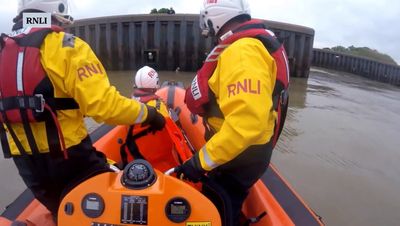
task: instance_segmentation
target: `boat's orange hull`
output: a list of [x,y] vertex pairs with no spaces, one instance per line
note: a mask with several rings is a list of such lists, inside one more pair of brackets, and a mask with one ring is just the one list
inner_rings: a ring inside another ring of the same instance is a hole
[[[216,226],[220,225],[219,215],[214,205],[199,192],[199,186],[185,183],[173,177],[161,173],[166,170],[176,166],[191,156],[191,151],[180,130],[171,119],[167,119],[166,129],[155,134],[149,134],[136,140],[137,145],[141,153],[152,165],[156,170],[158,178],[154,185],[146,189],[138,190],[126,189],[120,182],[121,173],[107,173],[99,175],[79,185],[63,199],[59,212],[59,226],[80,225],[89,225],[93,223],[109,223],[107,225],[126,225],[121,222],[121,195],[140,196],[145,196],[149,198],[148,225],[187,225]],[[278,173],[275,167],[270,166],[264,177],[253,186],[243,206],[243,213],[249,218],[258,216],[264,212],[268,213],[258,223],[252,224],[256,226],[323,225],[318,218]],[[32,197],[31,193],[24,192],[23,196],[30,196],[31,202],[15,207],[19,201],[15,202],[0,218],[0,225],[9,226],[13,220],[25,221],[30,225],[38,225],[53,226],[50,215],[45,208]],[[110,128],[103,126],[92,134],[93,139],[95,147],[116,162],[121,162],[120,148],[128,133],[128,128],[124,126]],[[205,142],[203,137],[204,131],[201,124],[201,118],[196,124],[189,120],[190,112],[183,106],[183,89],[176,87],[174,94],[174,107],[178,106],[182,109],[179,116],[182,127],[193,145],[198,150]],[[193,208],[191,217],[181,224],[173,223],[166,218],[164,212],[167,200],[175,196],[183,197],[190,202]],[[83,196],[94,191],[103,197],[107,205],[104,214],[97,218],[89,218],[82,214],[81,200]],[[68,202],[74,205],[74,215],[64,214],[65,206]],[[157,94],[167,100],[168,89]],[[142,128],[136,127],[135,132],[142,130]],[[128,161],[133,160],[132,156],[128,156]],[[12,213],[14,207],[16,212]]]

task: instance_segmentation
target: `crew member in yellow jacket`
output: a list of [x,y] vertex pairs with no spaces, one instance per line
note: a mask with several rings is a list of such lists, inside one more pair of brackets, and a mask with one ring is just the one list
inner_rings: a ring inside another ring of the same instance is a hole
[[[165,120],[155,109],[135,100],[121,96],[114,86],[110,85],[105,69],[87,43],[79,38],[67,33],[63,32],[61,28],[54,25],[64,25],[72,22],[72,18],[66,15],[68,4],[67,0],[19,0],[18,15],[14,20],[15,24],[12,33],[1,38],[0,70],[2,74],[0,84],[2,111],[1,141],[5,157],[12,157],[27,187],[31,189],[36,198],[43,204],[56,216],[59,204],[65,192],[72,188],[82,180],[102,172],[109,170],[104,154],[95,150],[93,146],[84,123],[84,117],[88,116],[99,122],[116,125],[120,124],[127,125],[142,123],[149,124],[152,129],[159,130],[164,127]],[[50,30],[22,26],[22,17],[24,12],[47,12],[52,14],[53,26]],[[21,98],[27,100],[23,106],[24,102],[18,102]],[[64,157],[60,150],[67,150]]]
[[264,173],[268,166],[272,154],[275,123],[277,117],[272,98],[277,76],[277,62],[259,37],[253,37],[256,32],[265,33],[266,40],[273,43],[276,38],[266,31],[262,24],[257,24],[255,20],[251,20],[248,2],[244,0],[219,0],[217,1],[204,1],[204,7],[200,13],[200,25],[203,29],[203,33],[216,37],[218,44],[208,56],[203,66],[198,72],[190,87],[186,91],[185,101],[189,109],[194,113],[202,115],[206,122],[206,144],[190,159],[176,169],[178,176],[196,182],[206,173],[210,179],[221,186],[229,197],[231,212],[227,212],[227,204],[220,201],[206,186],[202,191],[216,204],[222,215],[225,225],[239,225],[241,208],[250,188]]

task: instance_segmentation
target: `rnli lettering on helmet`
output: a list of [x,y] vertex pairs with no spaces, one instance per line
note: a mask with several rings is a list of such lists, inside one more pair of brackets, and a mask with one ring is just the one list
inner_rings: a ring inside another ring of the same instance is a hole
[[193,80],[191,86],[191,92],[193,96],[194,99],[197,100],[201,98],[202,96],[201,92],[200,91],[198,82],[197,77],[197,75],[196,75]]
[[94,75],[101,74],[103,74],[100,64],[94,65],[96,64],[91,63],[91,64],[86,65],[77,69],[77,74],[80,80],[83,81],[83,79],[88,78]]
[[218,0],[207,0],[207,4],[213,4],[217,3]]
[[151,70],[148,72],[148,76],[151,78],[152,78],[156,75],[156,71],[155,70]]
[[261,84],[260,80],[255,81],[251,79],[244,79],[243,82],[239,81],[237,83],[228,85],[227,87],[228,91],[228,97],[234,96],[239,94],[242,93],[246,93],[255,94],[259,95],[261,92]]

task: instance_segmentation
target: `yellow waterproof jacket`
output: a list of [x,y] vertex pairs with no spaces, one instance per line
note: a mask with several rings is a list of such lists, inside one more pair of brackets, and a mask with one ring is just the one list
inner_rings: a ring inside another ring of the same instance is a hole
[[229,161],[236,157],[250,146],[265,144],[272,138],[274,130],[274,126],[277,115],[273,108],[272,96],[275,84],[277,69],[275,61],[265,48],[260,40],[253,38],[243,38],[238,40],[225,49],[223,53],[219,56],[217,66],[213,74],[208,81],[209,88],[214,94],[218,105],[225,119],[214,117],[208,118],[208,123],[216,132],[213,137],[209,140],[199,152],[199,156],[202,168],[208,171]]
[[[89,116],[93,118],[98,122],[103,122],[116,125],[119,124],[130,125],[143,122],[147,116],[147,109],[145,105],[129,98],[123,97],[109,82],[105,69],[87,43],[80,39],[64,32],[52,32],[46,36],[43,43],[40,48],[41,59],[41,63],[45,71],[54,87],[54,97],[73,98],[79,105],[79,109],[75,110],[63,110],[57,111],[57,114],[65,140],[67,148],[80,143],[88,134],[87,130],[84,123],[84,116]],[[31,123],[31,127],[40,152],[44,153],[49,151],[44,122]],[[15,131],[25,150],[29,153],[31,152],[22,124],[13,124],[12,127]],[[12,155],[19,155],[19,152],[11,136],[7,133]]]

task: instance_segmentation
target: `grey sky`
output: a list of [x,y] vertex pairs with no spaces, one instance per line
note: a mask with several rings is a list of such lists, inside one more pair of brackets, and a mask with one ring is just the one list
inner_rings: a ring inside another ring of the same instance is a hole
[[[390,55],[400,64],[400,1],[396,0],[275,0],[249,0],[251,7],[253,17],[290,23],[311,27],[315,29],[316,33],[314,46],[319,48],[322,47],[330,47],[338,45],[347,46],[353,45],[359,47],[366,46]],[[71,5],[71,15],[76,19],[91,17],[125,14],[144,13],[149,13],[152,8],[173,7],[177,13],[198,13],[202,0],[173,0],[169,1],[161,0],[148,0],[144,1],[130,0],[72,0]],[[0,0],[0,32],[5,32],[9,30],[11,26],[11,21],[17,9],[17,0]]]

